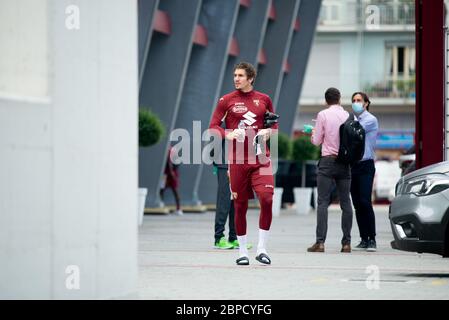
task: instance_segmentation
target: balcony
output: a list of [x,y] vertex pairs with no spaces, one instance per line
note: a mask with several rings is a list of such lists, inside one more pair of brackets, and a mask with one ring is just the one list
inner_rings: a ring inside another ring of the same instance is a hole
[[416,91],[415,90],[415,78],[411,78],[409,79],[387,80],[387,81],[368,84],[364,85],[364,92],[366,92],[369,97],[384,98],[402,99],[406,99],[415,100]]
[[374,0],[363,0],[359,1],[353,0],[340,1],[334,0],[324,0],[322,4],[317,30],[319,32],[350,32],[365,31],[370,32],[415,31],[415,5],[413,0],[394,0],[390,1]]
[[[389,107],[386,109],[382,108],[382,112],[410,113],[410,106],[415,106],[416,101],[415,78],[411,77],[407,80],[402,77],[398,79],[366,83],[361,85],[361,90],[367,94],[373,103],[375,100],[376,107],[380,106]],[[299,102],[303,106],[308,106],[303,109],[307,112],[317,112],[320,110],[315,108],[317,107],[321,108],[324,102],[324,97],[322,92],[303,92]],[[341,86],[342,94],[342,105],[351,105],[351,96],[352,92]]]

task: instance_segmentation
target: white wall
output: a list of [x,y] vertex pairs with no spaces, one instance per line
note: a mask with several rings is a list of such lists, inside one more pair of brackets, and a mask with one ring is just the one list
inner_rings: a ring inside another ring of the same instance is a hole
[[[0,298],[77,299],[99,299],[135,296],[137,287],[137,109],[138,103],[137,48],[137,1],[123,0],[22,0],[16,1],[0,0],[0,12],[8,12],[14,16],[1,22],[0,28],[7,28],[7,41],[3,41],[4,31],[0,43],[0,60],[5,59],[2,54],[17,39],[37,38],[47,43],[46,77],[42,81],[48,84],[48,95],[40,82],[35,86],[40,87],[35,95],[29,90],[15,90],[14,95],[0,93]],[[66,29],[66,8],[75,4],[80,10],[80,30]],[[65,274],[68,265],[77,265],[80,271],[80,290],[68,290],[65,281],[73,274]],[[30,52],[31,40],[28,46],[16,46],[17,53],[6,56],[8,60],[0,65],[22,66],[24,51]],[[31,19],[35,2],[45,7],[46,11]],[[28,79],[31,75],[28,68],[15,68],[23,72],[17,78]],[[39,60],[38,56],[31,56],[30,61]],[[8,88],[21,88],[10,84]],[[35,30],[47,29],[47,33]],[[3,76],[0,83],[6,83]]]
[[2,49],[0,53],[0,95],[12,97],[22,97],[26,96],[30,97],[45,98],[48,94],[48,82],[49,78],[48,65],[48,24],[43,22],[47,21],[48,13],[47,1],[21,0],[17,1],[17,4],[12,5],[10,0],[0,0],[0,44]]
[[340,55],[341,46],[339,41],[320,42],[315,40],[312,46],[301,95],[301,99],[318,101],[319,104],[325,104],[324,94],[328,87],[335,87],[340,89],[340,73],[344,70],[341,70]]

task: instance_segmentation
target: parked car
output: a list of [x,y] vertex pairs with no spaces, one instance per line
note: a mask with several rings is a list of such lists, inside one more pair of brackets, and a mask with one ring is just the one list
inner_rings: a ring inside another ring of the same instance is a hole
[[401,171],[398,166],[398,160],[389,161],[383,160],[379,160],[375,162],[376,171],[373,184],[373,195],[374,201],[391,201],[394,197],[394,191],[395,185],[401,176]]
[[415,170],[416,168],[415,162],[416,158],[415,151],[415,146],[413,145],[412,147],[407,150],[404,154],[399,157],[399,166],[402,171],[402,176],[407,174]]
[[389,211],[389,217],[394,238],[391,244],[392,248],[400,250],[422,253],[432,253],[439,254],[445,257],[449,256],[449,161],[445,161],[419,169],[402,177],[396,185],[396,196],[391,203]]

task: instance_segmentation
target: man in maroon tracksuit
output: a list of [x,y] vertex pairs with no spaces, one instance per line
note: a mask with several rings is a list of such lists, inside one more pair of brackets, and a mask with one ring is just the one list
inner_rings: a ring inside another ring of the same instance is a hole
[[[229,172],[231,193],[234,200],[236,232],[239,244],[239,258],[235,261],[239,265],[249,265],[246,230],[246,214],[248,207],[248,200],[253,198],[253,189],[256,193],[261,207],[259,222],[259,239],[256,260],[265,264],[272,263],[266,252],[266,244],[272,219],[272,201],[274,190],[274,181],[271,162],[268,148],[258,148],[253,143],[256,136],[263,146],[272,133],[272,129],[277,129],[277,124],[268,129],[264,129],[264,116],[267,111],[273,112],[272,100],[266,95],[252,89],[256,75],[256,70],[251,64],[243,62],[234,66],[234,82],[236,90],[220,98],[211,120],[209,128],[218,130],[221,136],[230,142],[228,157],[229,163]],[[224,119],[227,130],[219,126]]]

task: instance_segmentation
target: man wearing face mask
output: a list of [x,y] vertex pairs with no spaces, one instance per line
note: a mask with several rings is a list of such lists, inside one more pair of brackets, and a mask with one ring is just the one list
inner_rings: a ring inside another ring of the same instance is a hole
[[375,147],[378,130],[378,121],[376,117],[369,112],[370,101],[367,95],[362,92],[355,92],[352,96],[352,109],[356,117],[365,130],[365,149],[362,160],[351,167],[351,195],[356,214],[356,218],[360,233],[361,241],[354,249],[357,250],[365,250],[371,252],[376,251],[377,247],[375,238],[376,234],[375,221],[375,216],[372,205],[371,198],[375,169],[374,161],[375,157]]

